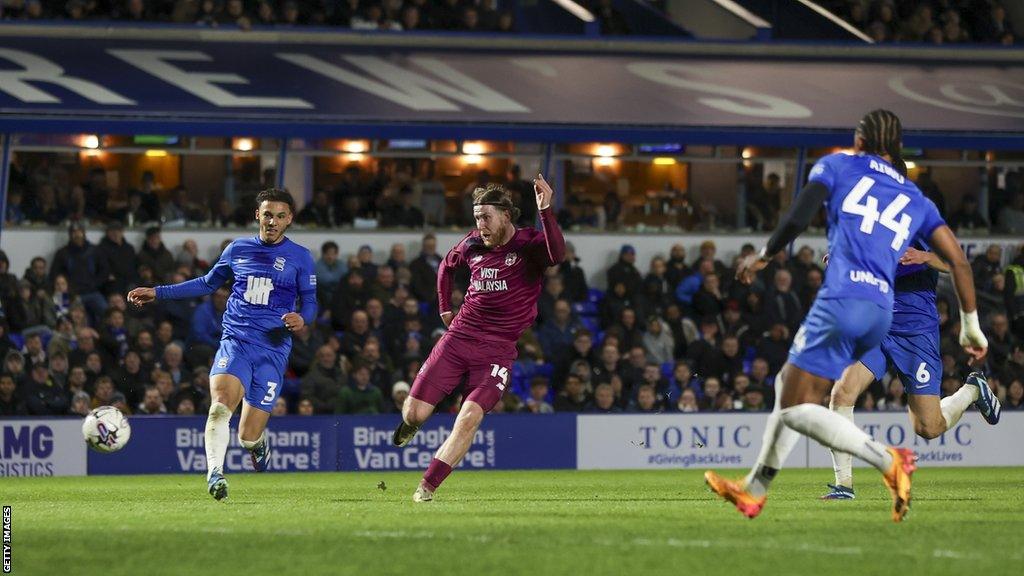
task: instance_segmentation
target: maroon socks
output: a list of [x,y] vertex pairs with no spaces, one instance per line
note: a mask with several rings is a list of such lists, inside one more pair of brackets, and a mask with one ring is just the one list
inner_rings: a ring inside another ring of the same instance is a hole
[[436,491],[442,483],[452,471],[452,467],[448,464],[436,458],[433,458],[426,471],[423,477],[424,482],[431,491]]

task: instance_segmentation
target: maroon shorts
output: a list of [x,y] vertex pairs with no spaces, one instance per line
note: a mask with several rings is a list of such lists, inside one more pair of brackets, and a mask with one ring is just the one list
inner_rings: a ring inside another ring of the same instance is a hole
[[464,400],[470,400],[481,406],[485,413],[490,411],[501,398],[504,391],[508,386],[513,362],[517,356],[516,343],[498,343],[479,340],[449,331],[442,336],[419,371],[410,392],[412,397],[435,406],[459,387],[463,377],[468,378],[462,390]]

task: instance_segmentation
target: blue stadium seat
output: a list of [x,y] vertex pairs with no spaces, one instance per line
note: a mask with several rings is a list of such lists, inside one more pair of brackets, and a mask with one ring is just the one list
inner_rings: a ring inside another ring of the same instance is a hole
[[10,333],[9,338],[14,345],[14,348],[20,351],[20,349],[24,347],[24,340],[23,336],[19,333]]
[[430,315],[431,308],[431,304],[428,302],[419,302],[418,307],[420,316],[426,317]]
[[600,303],[604,298],[605,293],[599,289],[591,288],[588,291],[588,301],[594,304]]

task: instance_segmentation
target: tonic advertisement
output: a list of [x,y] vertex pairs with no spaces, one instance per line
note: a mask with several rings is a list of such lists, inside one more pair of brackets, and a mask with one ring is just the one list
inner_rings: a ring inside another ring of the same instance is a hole
[[[578,468],[583,469],[676,469],[699,468],[749,468],[756,462],[768,413],[723,413],[717,414],[593,415],[584,415],[577,418],[578,454]],[[806,440],[802,438],[787,461],[787,466],[806,467]]]
[[[918,465],[922,468],[941,466],[1024,466],[1024,450],[1007,439],[1024,437],[1024,413],[1003,412],[999,424],[989,426],[977,412],[966,412],[956,425],[938,438],[927,440],[917,436],[907,415],[901,412],[883,413],[855,413],[855,423],[876,440],[884,444],[913,449],[918,455]],[[809,467],[828,467],[832,465],[830,452],[816,443],[811,443],[808,463]],[[854,459],[854,466],[867,466],[862,462]]]

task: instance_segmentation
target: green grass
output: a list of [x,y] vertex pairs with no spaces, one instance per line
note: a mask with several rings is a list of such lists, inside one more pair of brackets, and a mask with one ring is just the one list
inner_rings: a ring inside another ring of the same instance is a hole
[[13,505],[13,574],[88,574],[150,576],[162,574],[391,574],[437,576],[453,574],[575,574],[804,574],[1018,574],[1024,559],[1024,469],[925,469],[915,475],[915,498],[909,520],[897,526],[889,518],[889,495],[874,471],[858,469],[858,500],[851,502],[816,501],[832,472],[825,470],[789,470],[779,475],[763,515],[752,522],[712,496],[703,484],[700,471],[616,472],[455,472],[430,504],[413,504],[410,497],[420,475],[409,473],[234,474],[227,503],[214,502],[204,491],[206,481],[200,476],[162,476],[0,479],[0,503]]

